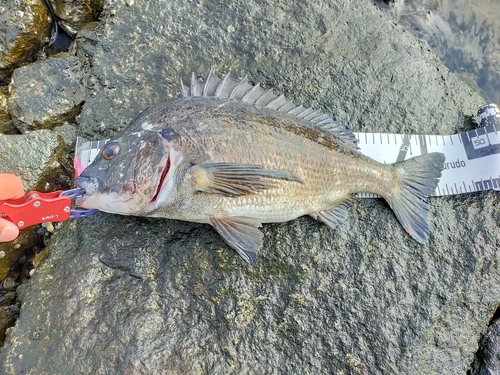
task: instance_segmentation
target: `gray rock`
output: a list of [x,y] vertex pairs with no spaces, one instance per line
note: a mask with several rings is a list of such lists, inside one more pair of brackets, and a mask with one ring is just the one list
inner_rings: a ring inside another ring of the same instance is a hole
[[[20,308],[20,303],[16,300],[16,296],[14,292],[6,290],[4,292],[3,289],[0,293],[0,342],[3,342],[5,338],[6,328],[12,326],[17,318],[19,314]],[[14,285],[16,284],[10,278],[10,281]],[[4,280],[4,282],[8,280]]]
[[0,87],[0,133],[7,134],[14,134],[19,133],[19,130],[14,126],[9,112],[7,106],[7,98],[2,89]]
[[64,147],[64,143],[61,137],[51,131],[45,130],[41,130],[22,135],[6,135],[0,134],[0,173],[13,173],[19,176],[23,181],[26,190],[31,190],[42,189],[39,191],[49,191],[54,190],[53,180],[55,172],[61,166],[59,164]]
[[[498,194],[492,193],[432,199],[432,237],[424,247],[407,237],[386,205],[378,200],[362,200],[353,207],[349,220],[334,232],[306,216],[288,223],[265,225],[265,242],[254,266],[248,267],[208,225],[101,214],[62,226],[50,246],[51,257],[39,266],[29,284],[21,286],[22,313],[15,327],[11,328],[0,358],[5,373],[67,374],[107,373],[228,374],[328,373],[345,374],[464,374],[472,361],[480,335],[500,301],[499,243],[500,234]],[[101,25],[77,40],[78,48],[90,57],[92,69],[80,123],[83,136],[101,138],[114,134],[149,105],[177,96],[178,78],[190,76],[191,70],[204,75],[211,66],[220,74],[230,70],[240,74],[249,71],[253,80],[274,87],[294,101],[335,113],[352,130],[387,132],[452,133],[464,115],[472,115],[482,99],[440,64],[435,55],[366,0],[342,1],[333,3],[232,2],[223,4],[213,1],[197,4],[178,1],[117,4],[110,8]]]
[[[0,243],[0,349],[4,342],[6,332],[9,327],[13,326],[19,314],[20,308],[20,302],[16,297],[15,289],[18,283],[8,274],[12,274],[11,269],[12,265],[25,253],[34,246],[34,242],[33,228],[19,232],[21,233],[15,240],[8,243]],[[18,276],[19,273],[15,274],[12,276]]]
[[13,120],[16,127],[23,132],[45,128],[53,128],[62,124],[66,121],[72,122],[80,111],[84,96],[84,85],[86,78],[86,70],[78,57],[67,54],[59,54],[54,57],[19,68],[14,73],[9,88],[8,106]]
[[74,35],[88,23],[98,20],[99,16],[103,9],[104,5],[104,0],[47,0],[51,3],[55,13],[59,20],[59,23],[69,34]]
[[13,70],[32,61],[36,54],[43,45],[49,42],[52,28],[51,24],[52,22],[49,12],[43,0],[4,0],[0,6],[0,83],[8,83]]
[[[466,87],[440,63],[436,55],[429,50],[425,43],[416,40],[375,7],[364,0],[351,2],[325,3],[310,6],[297,2],[285,5],[275,2],[266,4],[232,2],[228,7],[212,1],[195,8],[179,3],[159,4],[152,2],[145,8],[139,4],[108,10],[106,26],[94,28],[94,36],[87,30],[78,48],[88,49],[93,57],[90,95],[82,111],[81,129],[84,136],[106,138],[120,130],[148,106],[178,96],[179,79],[190,77],[192,72],[204,76],[212,66],[220,76],[230,70],[240,76],[249,73],[252,80],[276,89],[296,101],[337,115],[351,130],[374,131],[451,133],[456,131],[456,124],[463,113],[473,114],[479,105],[484,104],[478,94]],[[97,47],[94,40],[101,40]]]
[[[47,130],[42,130],[23,135],[6,135],[0,134],[0,173],[14,173],[23,179],[26,191],[36,190],[41,191],[52,191],[56,189],[57,175],[61,173],[60,159],[64,146],[62,138]],[[15,300],[10,304],[11,299],[3,295],[5,287],[4,283],[13,263],[23,254],[34,246],[34,226],[22,231],[16,240],[6,243],[0,243],[0,347],[3,342],[6,329],[14,324],[19,311],[19,303]],[[9,296],[15,293],[9,292]]]
[[78,129],[77,125],[65,122],[60,126],[56,127],[54,130],[55,133],[61,136],[64,142],[65,146],[65,151],[68,153],[74,152],[78,133]]
[[496,319],[490,325],[483,336],[480,343],[480,350],[476,353],[476,357],[471,367],[470,375],[489,375],[500,374],[500,320]]
[[488,102],[500,102],[500,41],[496,35],[500,29],[500,10],[499,3],[495,0],[489,0],[471,3],[467,0],[444,0],[437,2],[433,0],[391,1],[391,12],[395,19],[421,40],[425,40],[429,45],[441,58],[449,69],[458,75],[472,87],[481,92]]
[[[14,173],[23,180],[26,191],[36,190],[43,192],[56,190],[57,175],[61,173],[61,156],[64,148],[64,144],[61,137],[47,130],[42,130],[23,135],[6,135],[0,134],[0,173]],[[0,281],[6,276],[12,263],[29,248],[33,246],[32,228],[28,228],[14,241],[7,243],[0,243]]]

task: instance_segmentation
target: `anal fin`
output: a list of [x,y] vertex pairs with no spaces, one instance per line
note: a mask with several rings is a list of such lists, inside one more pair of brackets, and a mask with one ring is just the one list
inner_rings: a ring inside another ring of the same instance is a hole
[[210,217],[211,223],[216,230],[233,249],[235,249],[238,253],[247,263],[252,264],[255,260],[255,252],[262,247],[263,239],[263,234],[258,228],[263,225],[257,220],[253,218],[242,216],[222,216],[214,215]]
[[346,220],[348,216],[348,212],[353,203],[355,202],[356,198],[355,196],[352,196],[340,204],[330,209],[312,213],[311,212],[310,216],[323,223],[332,229],[336,229],[337,226]]
[[276,180],[282,180],[293,181],[302,183],[302,180],[296,174],[286,171],[264,169],[260,165],[232,163],[209,163],[192,166],[191,171],[196,181],[196,191],[215,194],[222,194],[228,196],[238,196],[253,193],[265,189],[274,188],[278,186]]

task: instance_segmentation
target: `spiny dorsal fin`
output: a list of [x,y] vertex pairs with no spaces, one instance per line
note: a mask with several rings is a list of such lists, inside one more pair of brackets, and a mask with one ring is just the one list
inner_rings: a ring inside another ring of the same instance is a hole
[[274,94],[273,89],[266,90],[258,84],[254,86],[248,82],[248,74],[240,80],[234,79],[229,72],[221,79],[210,70],[207,77],[204,82],[197,79],[193,72],[190,85],[186,85],[181,79],[180,86],[180,90],[183,97],[201,96],[225,98],[233,99],[258,106],[275,110],[292,115],[310,122],[317,128],[329,135],[343,140],[352,149],[357,150],[357,141],[353,133],[347,130],[335,119],[328,115],[316,110],[302,106],[298,106],[293,102],[287,99],[282,95],[278,96]]

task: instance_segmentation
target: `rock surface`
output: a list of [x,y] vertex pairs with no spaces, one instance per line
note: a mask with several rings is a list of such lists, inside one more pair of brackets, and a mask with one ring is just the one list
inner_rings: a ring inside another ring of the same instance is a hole
[[0,83],[8,83],[13,70],[32,61],[39,50],[43,45],[49,42],[52,28],[52,21],[48,10],[43,0],[5,0],[0,6]]
[[5,134],[15,134],[20,132],[13,124],[7,105],[7,98],[5,94],[0,87],[0,133]]
[[0,293],[0,342],[4,341],[7,328],[13,325],[19,314],[20,308],[20,302],[17,300],[15,292],[10,290],[2,290]]
[[74,35],[88,23],[98,20],[99,16],[103,9],[104,5],[104,0],[48,0],[52,5],[54,12],[59,19],[59,23],[70,35]]
[[13,173],[19,176],[23,180],[26,191],[40,189],[42,191],[50,191],[54,189],[53,181],[54,171],[60,167],[59,163],[64,146],[64,143],[61,137],[48,130],[42,130],[23,135],[6,135],[0,134],[0,173]]
[[399,1],[391,2],[391,11],[398,24],[403,25],[418,38],[426,41],[445,63],[448,68],[482,93],[488,102],[500,103],[500,39],[498,35],[500,28],[500,3],[496,0],[485,0],[478,2],[471,2],[467,0],[414,0],[412,1]]
[[[41,264],[28,284],[21,286],[22,313],[0,353],[0,362],[6,374],[166,373],[179,374],[213,373],[264,374],[292,373],[381,374],[465,374],[473,360],[480,335],[500,302],[500,253],[499,194],[491,193],[432,199],[432,235],[428,245],[419,245],[407,236],[385,204],[377,200],[362,200],[353,207],[348,221],[333,232],[307,217],[287,223],[264,226],[265,242],[254,266],[248,267],[208,225],[102,214],[65,225],[53,239],[50,257]],[[101,138],[113,135],[149,105],[177,96],[178,79],[189,77],[192,71],[205,75],[212,66],[220,75],[230,69],[237,74],[250,72],[253,80],[276,88],[294,101],[335,113],[352,131],[453,133],[466,115],[472,115],[483,100],[442,66],[434,54],[366,0],[309,3],[269,2],[192,3],[151,1],[146,5],[131,1],[111,4],[101,25],[77,38],[77,50],[89,57],[92,69],[80,122],[83,136]]]
[[485,375],[500,374],[500,321],[497,317],[490,325],[481,340],[480,345],[480,350],[476,353],[476,357],[471,367],[470,375]]
[[39,129],[56,127],[62,125],[66,121],[74,121],[75,117],[79,114],[84,97],[84,85],[86,78],[86,72],[79,58],[70,54],[62,54],[19,68],[14,73],[9,88],[8,106],[15,126],[22,132]]
[[[60,172],[61,167],[60,162],[64,144],[61,137],[47,130],[42,130],[23,135],[8,135],[0,134],[0,173],[14,173],[23,179],[26,191],[36,190],[41,191],[51,191],[56,190],[56,177]],[[20,272],[12,272],[12,265],[27,251],[33,248],[35,241],[35,227],[31,227],[22,231],[16,240],[6,243],[0,243],[0,347],[3,342],[6,329],[13,325],[18,314],[20,303],[16,300],[15,287],[6,287],[6,277],[14,276],[18,279]]]
[[[61,167],[60,161],[64,145],[61,137],[47,130],[43,130],[23,135],[0,135],[0,173],[13,173],[17,175],[23,180],[26,191],[36,190],[44,192],[56,190],[55,180],[54,176],[58,174]],[[12,242],[0,244],[0,281],[6,277],[12,263],[29,248],[33,247],[33,238],[32,229],[27,228],[19,238]]]

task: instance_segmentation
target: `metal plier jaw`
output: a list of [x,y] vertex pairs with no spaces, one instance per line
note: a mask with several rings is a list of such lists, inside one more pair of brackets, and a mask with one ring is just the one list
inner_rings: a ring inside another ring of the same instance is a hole
[[71,218],[77,218],[89,216],[98,210],[72,209],[72,200],[80,197],[84,195],[85,191],[79,188],[64,191],[63,190],[47,193],[42,193],[35,191],[29,192],[20,198],[7,200],[0,200],[0,217],[11,221],[21,229],[46,222],[61,222]]

